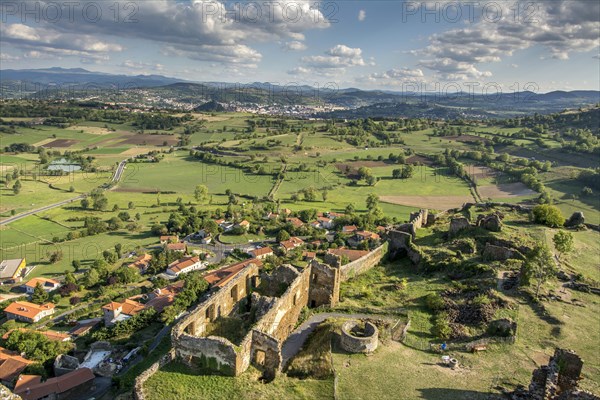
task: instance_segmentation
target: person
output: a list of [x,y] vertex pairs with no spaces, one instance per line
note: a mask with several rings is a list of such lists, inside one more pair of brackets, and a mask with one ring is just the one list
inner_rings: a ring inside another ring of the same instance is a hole
[[443,342],[441,346],[441,349],[442,351],[446,351],[447,347],[447,346],[446,342]]

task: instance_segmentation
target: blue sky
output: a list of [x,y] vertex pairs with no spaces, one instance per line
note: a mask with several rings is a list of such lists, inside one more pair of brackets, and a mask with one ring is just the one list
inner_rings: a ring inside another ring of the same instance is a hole
[[338,1],[294,0],[221,2],[217,1],[78,1],[70,8],[61,2],[24,0],[0,2],[1,68],[82,67],[90,70],[132,75],[158,74],[196,81],[267,82],[284,84],[293,82],[321,85],[332,83],[338,86],[401,91],[407,87],[456,87],[477,92],[501,87],[504,92],[523,89],[526,84],[540,92],[555,90],[600,89],[600,2],[567,0],[531,2],[481,1],[474,7],[471,2],[441,1],[412,2],[400,1]]

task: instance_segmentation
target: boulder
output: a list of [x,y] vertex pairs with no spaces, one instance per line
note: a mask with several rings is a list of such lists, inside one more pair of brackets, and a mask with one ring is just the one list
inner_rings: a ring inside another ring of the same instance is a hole
[[510,259],[519,259],[523,261],[524,257],[518,250],[505,247],[497,246],[486,243],[482,256],[484,260],[489,261],[504,261]]
[[491,214],[486,216],[482,214],[480,214],[477,219],[476,225],[490,231],[497,232],[501,231],[502,227],[501,217],[497,214]]
[[514,336],[515,332],[516,332],[517,324],[508,318],[505,318],[497,320],[491,321],[488,326],[488,333],[493,336],[498,336],[505,337]]
[[585,220],[583,212],[579,211],[575,211],[571,216],[564,224],[565,227],[577,227],[584,224]]
[[470,223],[468,219],[464,217],[459,217],[457,218],[453,218],[450,222],[449,233],[451,236],[456,235],[459,231],[463,230],[468,229],[471,227]]

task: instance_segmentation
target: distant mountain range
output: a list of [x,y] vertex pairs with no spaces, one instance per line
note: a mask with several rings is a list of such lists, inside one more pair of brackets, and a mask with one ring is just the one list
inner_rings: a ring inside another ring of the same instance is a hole
[[[550,113],[600,103],[600,91],[583,90],[573,91],[555,91],[547,93],[524,92],[487,95],[471,95],[467,93],[405,93],[389,90],[364,90],[355,88],[337,89],[319,89],[309,86],[284,86],[261,82],[246,83],[210,82],[195,82],[159,75],[139,75],[133,76],[94,72],[79,68],[67,69],[55,67],[44,69],[14,70],[0,70],[0,98],[86,98],[91,92],[96,100],[128,102],[139,104],[149,97],[164,99],[166,104],[189,104],[192,109],[210,101],[225,103],[236,103],[286,106],[327,104],[345,109],[319,115],[345,118],[371,116],[385,117],[397,115],[450,118],[463,116],[492,117],[512,116],[535,112]],[[144,93],[143,97],[139,92],[141,88]]]

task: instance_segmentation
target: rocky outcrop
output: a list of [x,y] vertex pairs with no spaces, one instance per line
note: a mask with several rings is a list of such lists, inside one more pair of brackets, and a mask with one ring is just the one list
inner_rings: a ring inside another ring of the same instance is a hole
[[504,261],[510,259],[516,259],[523,260],[526,258],[518,250],[506,247],[498,246],[488,243],[487,242],[482,254],[483,259],[487,261]]
[[579,211],[575,211],[564,224],[565,227],[577,227],[585,224],[585,220],[583,212]]
[[450,220],[449,234],[450,236],[454,236],[458,234],[459,232],[463,230],[470,229],[471,225],[468,219],[464,217],[457,217]]
[[502,223],[500,215],[494,213],[486,216],[482,214],[478,215],[476,225],[484,229],[495,232],[500,232],[502,228]]

